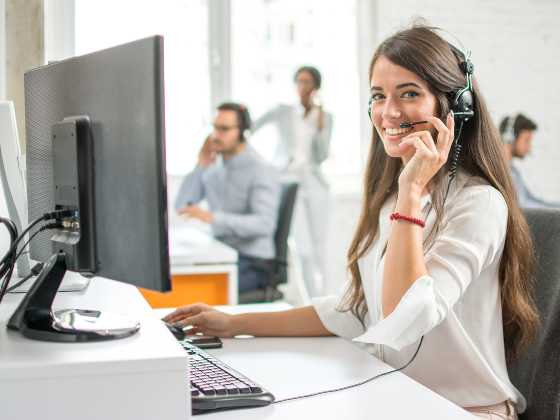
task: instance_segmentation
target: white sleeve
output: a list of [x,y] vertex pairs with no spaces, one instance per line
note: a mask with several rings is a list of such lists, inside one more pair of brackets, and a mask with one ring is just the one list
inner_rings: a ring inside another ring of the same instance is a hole
[[505,239],[507,224],[507,205],[499,192],[492,187],[482,187],[470,191],[449,205],[449,212],[440,237],[425,256],[425,263],[429,276],[419,277],[402,298],[393,312],[355,340],[360,341],[387,345],[397,350],[413,343],[443,321],[470,284],[478,278],[482,270],[496,260],[501,258],[502,245]]
[[[330,332],[349,341],[358,336],[364,333],[364,328],[357,318],[353,315],[351,311],[342,312],[336,309],[341,306],[341,301],[350,283],[346,282],[341,289],[338,296],[334,295],[330,296],[312,298],[312,304],[325,328]],[[364,320],[366,326],[372,323],[367,313]]]
[[315,133],[313,140],[313,151],[315,159],[317,164],[321,164],[328,156],[331,138],[332,126],[333,122],[331,113],[324,112],[323,117],[323,129]]
[[266,124],[278,121],[282,111],[282,105],[277,105],[266,112],[258,118],[252,121],[251,126],[251,133],[255,133],[257,131]]

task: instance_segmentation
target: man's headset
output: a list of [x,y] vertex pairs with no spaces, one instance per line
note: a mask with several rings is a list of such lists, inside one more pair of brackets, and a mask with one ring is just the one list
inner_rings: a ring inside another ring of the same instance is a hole
[[250,129],[251,125],[251,119],[249,113],[247,109],[244,105],[238,105],[238,120],[240,123],[239,127],[240,135],[239,133],[240,141],[244,141],[245,139],[244,135],[245,131]]
[[[474,71],[474,66],[470,59],[470,50],[466,55],[460,50],[448,42],[447,43],[456,54],[463,60],[460,64],[460,68],[466,75],[467,81],[467,85],[450,96],[450,108],[454,117],[456,122],[465,122],[474,116],[474,100],[471,77]],[[418,122],[404,122],[399,125],[402,129],[417,124],[427,123],[427,121],[422,121]],[[370,97],[368,107],[368,115],[371,121],[371,109],[373,98]]]
[[517,137],[515,131],[515,124],[517,121],[517,116],[515,117],[511,117],[507,119],[506,125],[502,134],[502,138],[505,143],[511,146],[513,146],[515,142]]

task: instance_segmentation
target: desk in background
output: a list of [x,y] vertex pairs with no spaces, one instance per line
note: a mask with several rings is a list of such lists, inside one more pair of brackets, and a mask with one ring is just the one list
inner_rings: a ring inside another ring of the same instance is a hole
[[170,293],[163,294],[143,289],[139,290],[153,308],[175,307],[198,302],[204,302],[211,305],[236,305],[238,300],[238,271],[237,267],[238,255],[237,251],[194,226],[190,225],[169,226],[169,247],[172,281],[172,289]]

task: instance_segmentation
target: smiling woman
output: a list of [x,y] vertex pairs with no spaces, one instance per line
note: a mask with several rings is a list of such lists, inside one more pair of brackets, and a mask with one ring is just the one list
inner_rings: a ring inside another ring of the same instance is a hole
[[[447,158],[455,136],[455,123],[450,112],[455,97],[470,85],[467,62],[463,54],[445,42],[434,29],[421,24],[394,35],[380,45],[370,64],[371,98],[370,117],[375,127],[369,159],[362,216],[349,253],[349,267],[353,278],[344,296],[341,312],[352,312],[365,328],[370,321],[374,326],[357,340],[376,343],[384,360],[395,367],[407,362],[423,334],[432,343],[431,348],[420,352],[417,363],[407,374],[464,407],[492,405],[500,401],[506,412],[510,399],[522,411],[526,402],[511,384],[503,367],[490,363],[492,375],[475,376],[477,360],[483,353],[504,361],[504,347],[509,360],[519,356],[533,337],[538,321],[531,296],[530,277],[532,249],[525,220],[519,208],[505,162],[501,144],[475,80],[471,82],[476,96],[474,115],[465,125],[461,141],[464,151],[458,162],[458,176],[448,192],[446,174],[451,170],[451,160]],[[441,359],[454,365],[455,379],[438,373]],[[386,219],[392,213],[406,216],[404,220],[397,216],[390,226]],[[476,389],[478,397],[468,396],[459,389]],[[339,325],[325,324],[328,330],[338,333]],[[322,320],[326,308],[314,304]],[[494,386],[481,387],[481,383],[498,379]],[[409,220],[426,221],[425,229]],[[431,115],[446,115],[445,124]],[[419,120],[426,122],[412,125],[402,123]],[[465,333],[457,336],[457,327]]]

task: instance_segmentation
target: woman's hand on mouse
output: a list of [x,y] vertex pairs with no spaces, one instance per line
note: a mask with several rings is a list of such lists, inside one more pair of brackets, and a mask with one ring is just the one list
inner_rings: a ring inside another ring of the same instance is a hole
[[234,330],[234,324],[233,316],[222,312],[202,303],[198,303],[181,307],[162,319],[165,321],[173,323],[182,322],[182,328],[189,326],[194,327],[184,332],[189,335],[200,333],[210,336],[223,337],[232,337],[238,334]]
[[402,139],[400,147],[405,148],[411,146],[415,147],[416,151],[399,177],[399,191],[411,190],[420,194],[432,178],[447,161],[449,152],[454,139],[454,119],[449,113],[445,125],[440,119],[431,116],[427,114],[427,122],[432,123],[438,132],[437,141],[437,145],[434,141],[430,132],[426,131],[416,132]]

